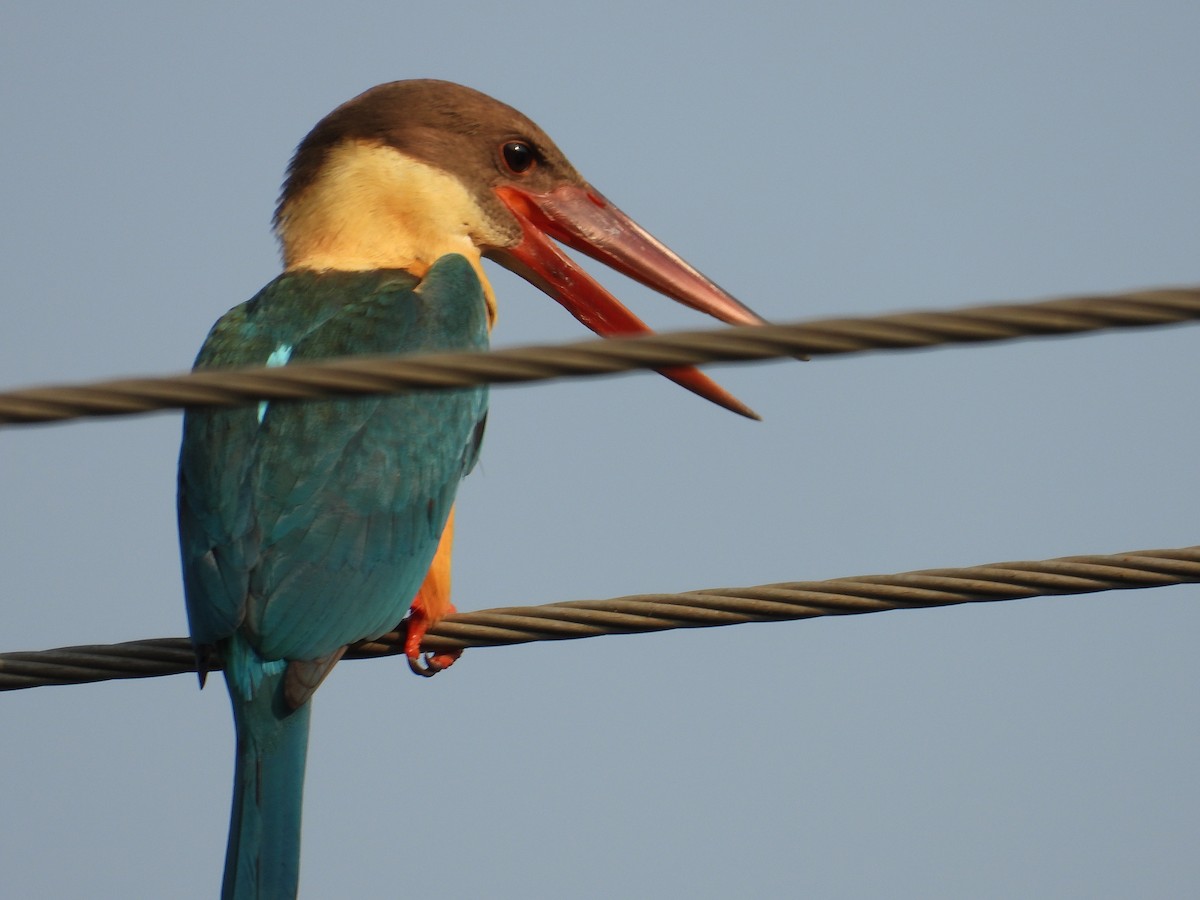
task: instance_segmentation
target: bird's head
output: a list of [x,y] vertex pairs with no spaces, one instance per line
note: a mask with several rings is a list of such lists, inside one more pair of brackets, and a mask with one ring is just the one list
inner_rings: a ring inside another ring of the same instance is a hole
[[[452,252],[466,256],[478,270],[493,317],[494,299],[479,262],[482,255],[517,273],[564,306],[584,324],[602,336],[642,334],[651,330],[560,250],[551,238],[581,251],[668,296],[732,324],[758,324],[764,321],[654,238],[586,182],[541,128],[516,110],[472,89],[444,81],[414,80],[378,85],[339,107],[323,119],[301,143],[291,163],[275,217],[287,268],[362,270],[401,267],[421,276],[440,255]],[[755,418],[755,414],[696,369],[680,367],[662,371],[674,381],[726,408]]]

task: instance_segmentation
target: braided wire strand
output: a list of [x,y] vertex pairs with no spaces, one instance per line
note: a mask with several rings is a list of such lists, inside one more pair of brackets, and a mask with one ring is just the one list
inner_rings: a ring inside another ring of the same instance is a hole
[[[943,568],[901,573],[692,591],[678,594],[647,594],[592,601],[569,601],[529,607],[507,607],[451,615],[435,624],[427,634],[422,649],[432,652],[543,641],[798,619],[1006,600],[1200,583],[1200,545],[1182,548],[1135,551],[1112,555],[1091,555],[1022,562],[1005,562],[959,569]],[[188,639],[169,638],[143,641],[0,654],[0,690],[177,674],[195,671],[195,662]],[[345,658],[368,658],[403,653],[403,631],[393,631],[378,639],[353,645]]]
[[1164,326],[1200,319],[1200,287],[1177,287],[1110,295],[1079,296],[1031,303],[969,307],[956,310],[902,313],[873,317],[824,319],[787,325],[747,326],[477,352],[425,354],[402,357],[354,357],[269,368],[210,370],[160,378],[138,378],[24,389],[0,394],[0,425],[58,421],[88,416],[113,416],[201,406],[232,406],[266,400],[294,400],[432,389],[455,389],[486,383],[513,383],[717,362],[762,360],[793,356],[819,356],[997,341],[1123,328]]

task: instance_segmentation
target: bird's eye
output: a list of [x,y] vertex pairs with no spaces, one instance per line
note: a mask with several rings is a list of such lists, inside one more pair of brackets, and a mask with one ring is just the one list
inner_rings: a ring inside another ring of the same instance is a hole
[[536,161],[536,153],[528,142],[514,140],[504,143],[501,148],[501,153],[505,166],[514,174],[524,174],[532,168]]

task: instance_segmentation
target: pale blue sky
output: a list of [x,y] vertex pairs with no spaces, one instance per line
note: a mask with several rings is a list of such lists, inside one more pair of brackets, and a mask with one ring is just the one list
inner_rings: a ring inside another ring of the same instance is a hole
[[[0,387],[186,369],[215,318],[255,292],[279,267],[268,223],[284,167],[297,140],[333,106],[378,81],[429,76],[461,81],[508,101],[546,127],[582,172],[631,215],[763,315],[778,320],[947,306],[1198,281],[1200,6],[1182,3],[512,4],[291,3],[70,5],[11,0],[0,14],[0,216],[5,324],[0,331]],[[307,788],[302,896],[391,897],[1182,897],[1199,886],[1200,590],[1186,588],[473,651],[451,672],[425,683],[395,660],[342,664],[316,697]],[[1198,543],[1197,333],[1181,329],[933,352],[715,369],[718,379],[766,417],[759,425],[719,411],[652,375],[495,391],[482,463],[460,492],[456,601],[475,608]],[[234,750],[224,687],[175,678],[17,692],[0,696],[0,881],[7,896],[206,898],[218,893]],[[4,431],[0,441],[0,651],[184,634],[172,505],[179,416]],[[518,279],[497,269],[498,345],[582,338],[578,323]],[[657,327],[701,327],[709,322],[609,273],[604,281]]]

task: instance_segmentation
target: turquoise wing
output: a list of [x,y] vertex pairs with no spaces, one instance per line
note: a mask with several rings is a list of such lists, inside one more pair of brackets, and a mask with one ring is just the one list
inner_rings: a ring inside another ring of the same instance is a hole
[[[239,630],[265,659],[313,659],[351,642],[383,633],[398,624],[425,576],[460,481],[476,461],[486,412],[486,388],[313,402],[274,402],[228,410],[197,410],[186,413],[180,463],[178,502],[185,587],[192,639],[199,649],[210,646]],[[197,360],[197,368],[276,364],[346,355],[406,353],[485,348],[487,343],[486,307],[479,278],[464,257],[451,255],[440,258],[421,281],[403,271],[287,273],[216,323]]]

